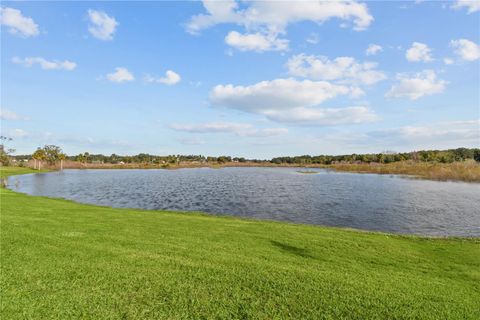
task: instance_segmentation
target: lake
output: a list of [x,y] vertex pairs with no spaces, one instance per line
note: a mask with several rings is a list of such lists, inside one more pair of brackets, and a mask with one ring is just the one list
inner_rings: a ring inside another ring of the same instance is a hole
[[480,236],[480,184],[473,183],[429,181],[388,175],[344,173],[312,168],[316,173],[310,174],[300,173],[306,169],[292,168],[269,168],[249,167],[245,168],[226,168],[218,169],[204,168],[169,170],[67,170],[56,172],[14,176],[8,178],[8,187],[12,190],[29,194],[70,199],[76,202],[126,208],[159,209],[185,211],[200,211],[208,213],[309,224],[344,227],[399,233],[435,236]]

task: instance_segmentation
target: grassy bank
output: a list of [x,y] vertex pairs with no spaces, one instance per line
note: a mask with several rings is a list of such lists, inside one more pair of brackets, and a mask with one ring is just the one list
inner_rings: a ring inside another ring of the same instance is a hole
[[0,178],[5,178],[12,175],[24,174],[35,173],[43,172],[47,172],[50,170],[35,170],[30,168],[22,167],[6,167],[0,166]]
[[480,164],[473,161],[469,161],[449,163],[445,164],[432,162],[421,162],[404,161],[385,164],[372,163],[370,164],[365,163],[355,164],[334,164],[323,167],[341,171],[363,173],[390,174],[412,175],[416,177],[425,179],[446,181],[447,180],[455,181],[480,182]]
[[69,201],[29,196],[1,189],[1,319],[8,319],[247,319],[300,318],[309,319],[480,319],[480,239],[430,239],[291,224],[168,212],[119,209],[78,204]]

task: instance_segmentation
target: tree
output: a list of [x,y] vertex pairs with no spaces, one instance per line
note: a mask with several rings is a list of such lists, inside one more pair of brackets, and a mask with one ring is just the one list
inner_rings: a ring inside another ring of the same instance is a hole
[[473,157],[476,162],[480,162],[480,149],[475,149],[473,152]]
[[60,156],[62,153],[62,151],[60,147],[53,145],[45,145],[43,149],[45,153],[45,158],[50,165],[54,165],[56,163],[60,160]]
[[217,162],[222,163],[231,162],[231,157],[229,156],[221,156],[217,158]]
[[3,165],[9,165],[10,161],[10,159],[9,155],[14,152],[15,152],[15,149],[6,149],[5,144],[5,142],[10,141],[14,140],[13,139],[5,136],[0,136],[0,163]]
[[35,169],[37,161],[38,161],[38,170],[42,169],[41,168],[41,164],[44,159],[45,161],[46,155],[45,150],[40,148],[39,148],[33,153],[32,157],[35,161],[34,168]]
[[63,170],[63,163],[66,157],[66,154],[62,153],[60,153],[58,157],[59,157],[60,163],[60,170]]
[[384,163],[385,159],[385,155],[382,153],[378,154],[377,154],[376,158],[377,162],[382,163]]

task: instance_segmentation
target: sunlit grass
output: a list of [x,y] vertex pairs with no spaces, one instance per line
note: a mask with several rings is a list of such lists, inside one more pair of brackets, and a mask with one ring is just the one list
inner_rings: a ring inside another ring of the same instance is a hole
[[1,319],[246,319],[480,319],[480,239],[436,239],[363,232],[341,229],[172,212],[119,209],[78,204],[70,201],[30,196],[2,189],[0,193],[1,215]]
[[24,167],[8,167],[0,166],[0,178],[4,178],[8,176],[22,174],[35,173],[44,172],[48,172],[48,170],[35,170],[30,168]]

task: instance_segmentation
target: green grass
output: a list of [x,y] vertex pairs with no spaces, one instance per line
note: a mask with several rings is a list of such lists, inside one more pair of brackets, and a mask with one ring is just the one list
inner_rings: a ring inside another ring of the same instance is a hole
[[273,319],[480,319],[480,239],[435,239],[362,232],[350,230],[181,213],[119,209],[78,204],[69,201],[29,196],[1,189],[1,319]]
[[5,178],[12,175],[27,174],[32,173],[47,172],[50,170],[35,170],[30,168],[22,167],[6,167],[0,166],[0,178]]

